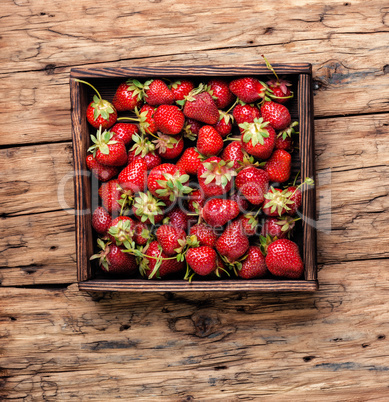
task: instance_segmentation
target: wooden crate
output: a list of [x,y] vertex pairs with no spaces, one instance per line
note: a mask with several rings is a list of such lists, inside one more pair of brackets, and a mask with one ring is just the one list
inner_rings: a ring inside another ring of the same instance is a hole
[[[231,79],[238,76],[252,76],[265,80],[269,75],[269,71],[264,64],[242,66],[164,67],[111,68],[72,69],[70,76],[70,89],[72,109],[72,129],[75,178],[76,237],[77,271],[80,290],[97,291],[179,292],[192,291],[259,291],[264,292],[297,291],[311,292],[318,289],[316,257],[316,228],[311,224],[315,219],[315,188],[303,192],[302,215],[307,218],[302,220],[299,243],[300,249],[305,266],[304,279],[297,280],[265,279],[246,280],[240,279],[210,280],[195,280],[190,283],[182,279],[168,280],[150,280],[138,278],[130,279],[110,279],[103,277],[98,277],[90,262],[90,257],[93,253],[95,239],[91,225],[91,176],[87,170],[85,159],[90,142],[90,128],[86,120],[86,108],[93,94],[88,86],[78,83],[75,78],[86,80],[97,87],[105,99],[111,100],[119,83],[127,78],[176,77],[189,78],[195,80],[204,80],[214,77],[223,77]],[[299,157],[295,164],[295,169],[300,170],[302,178],[315,176],[314,156],[313,105],[311,65],[307,63],[297,64],[277,64],[273,65],[278,74],[286,77],[294,83],[295,97],[289,108],[293,118],[299,120]]]

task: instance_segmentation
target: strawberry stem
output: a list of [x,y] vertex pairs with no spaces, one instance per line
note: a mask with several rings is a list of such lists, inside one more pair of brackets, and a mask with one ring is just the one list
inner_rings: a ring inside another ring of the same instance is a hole
[[91,84],[85,81],[79,79],[75,79],[76,82],[79,82],[85,84],[89,86],[95,91],[98,96],[101,101],[102,99],[102,98],[98,90]]
[[277,74],[272,66],[269,62],[264,55],[261,55],[264,60],[265,60],[266,66],[268,69],[272,71],[276,78],[279,83],[279,78]]

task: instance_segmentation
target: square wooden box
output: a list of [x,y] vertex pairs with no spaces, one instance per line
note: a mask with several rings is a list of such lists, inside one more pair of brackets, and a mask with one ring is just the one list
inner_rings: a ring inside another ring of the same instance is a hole
[[[298,291],[312,292],[318,289],[316,257],[316,228],[306,222],[315,220],[315,188],[303,192],[302,214],[306,219],[302,220],[300,232],[300,248],[305,266],[304,279],[298,280],[267,279],[245,280],[237,279],[215,280],[195,280],[190,283],[182,279],[172,280],[116,279],[97,278],[91,265],[90,258],[94,251],[94,238],[91,225],[91,176],[88,172],[85,159],[90,142],[90,129],[86,120],[86,109],[93,93],[88,86],[78,83],[75,78],[86,80],[96,86],[104,98],[111,100],[119,83],[131,77],[145,78],[156,77],[181,77],[206,80],[212,77],[222,77],[229,78],[243,76],[252,76],[265,80],[270,74],[265,64],[238,66],[211,66],[193,67],[189,66],[173,67],[100,68],[80,69],[75,68],[71,70],[70,83],[72,130],[75,177],[76,241],[77,267],[79,290],[98,291],[176,292],[189,291],[257,291],[265,292]],[[277,73],[292,81],[295,97],[289,108],[293,118],[299,120],[299,158],[296,169],[301,171],[301,178],[309,177],[315,178],[314,158],[313,103],[311,65],[307,63],[297,64],[277,64],[273,65]]]

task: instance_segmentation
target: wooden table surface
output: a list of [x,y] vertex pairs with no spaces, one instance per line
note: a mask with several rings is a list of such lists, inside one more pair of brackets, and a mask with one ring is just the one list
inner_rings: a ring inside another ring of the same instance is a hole
[[[381,0],[357,1],[222,1],[144,0],[135,2],[74,0],[50,2],[39,0],[1,0],[0,5],[1,124],[0,147],[0,290],[1,298],[0,355],[0,396],[5,400],[41,401],[88,400],[186,401],[301,400],[350,401],[389,400],[389,268],[388,198],[389,184],[389,3]],[[318,253],[320,291],[313,294],[200,293],[178,294],[80,293],[76,282],[73,183],[68,179],[72,172],[72,153],[68,75],[71,67],[198,65],[242,64],[260,62],[262,53],[272,62],[309,62],[313,64],[314,86],[317,183],[317,199],[319,214]],[[64,185],[65,197],[60,204],[57,189]]]

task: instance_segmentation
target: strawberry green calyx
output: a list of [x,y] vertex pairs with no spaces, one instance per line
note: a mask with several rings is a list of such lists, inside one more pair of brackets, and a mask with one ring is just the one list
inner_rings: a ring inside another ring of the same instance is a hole
[[270,122],[264,122],[262,118],[255,118],[253,123],[249,123],[247,122],[239,124],[239,127],[244,130],[243,138],[243,142],[247,143],[251,140],[253,146],[259,144],[264,145],[264,138],[269,138],[269,133],[266,129]]
[[157,139],[152,141],[155,144],[151,144],[154,146],[154,149],[158,149],[161,153],[165,153],[167,149],[172,149],[179,141],[175,138],[172,136],[163,134],[159,132],[158,135]]
[[146,193],[139,192],[137,197],[134,200],[134,204],[133,206],[135,210],[136,215],[140,216],[142,222],[146,222],[148,219],[154,226],[155,222],[155,217],[163,214],[161,207],[167,206],[164,202],[155,198],[149,191]]
[[184,105],[188,100],[188,102],[192,102],[196,99],[195,96],[203,92],[206,92],[207,90],[207,86],[201,83],[200,84],[197,88],[194,88],[188,95],[184,97],[184,100],[179,100],[175,102],[181,106],[185,106]]
[[126,220],[124,221],[119,221],[116,225],[109,228],[108,232],[115,240],[117,246],[124,245],[127,249],[131,248],[132,240],[132,239],[134,232],[132,227],[134,223],[130,220]]
[[141,157],[144,157],[149,153],[155,150],[155,145],[147,138],[142,137],[144,136],[140,136],[137,134],[133,134],[132,137],[133,142],[134,140],[134,144],[131,148],[130,151],[136,150],[135,151],[135,155],[141,155]]
[[95,254],[90,257],[90,260],[99,259],[99,264],[104,267],[108,272],[109,270],[109,262],[107,258],[107,254],[108,255],[110,250],[109,246],[110,242],[104,243],[103,239],[98,238],[97,241],[98,246],[101,250],[99,253]]
[[274,223],[277,225],[281,226],[281,231],[284,232],[289,232],[294,228],[295,224],[296,221],[302,219],[300,218],[294,218],[290,216],[282,216]]
[[261,235],[259,237],[259,246],[263,255],[266,256],[268,247],[274,240],[277,240],[277,237],[272,238],[270,235],[265,236]]
[[232,177],[238,175],[234,168],[233,170],[234,161],[229,161],[227,162],[223,160],[218,161],[217,160],[213,161],[203,162],[203,164],[205,171],[201,174],[201,178],[205,179],[204,184],[207,185],[214,181],[216,185],[225,188],[232,179]]
[[291,137],[293,133],[294,134],[298,134],[298,131],[295,130],[295,127],[298,126],[298,122],[296,121],[294,122],[292,122],[288,127],[281,131],[277,134],[277,137],[282,137],[283,141],[284,140],[288,137]]
[[264,196],[265,199],[264,204],[264,208],[270,208],[270,211],[272,214],[277,211],[278,215],[281,216],[284,211],[289,211],[290,209],[289,205],[294,204],[290,199],[292,192],[288,191],[287,189],[283,191],[278,191],[272,186],[269,191]]
[[234,118],[230,113],[229,115],[228,111],[226,112],[219,110],[219,120],[220,122],[223,118],[225,123],[225,124],[229,124],[229,122],[234,123]]
[[157,184],[162,188],[156,190],[156,192],[159,196],[164,197],[169,196],[169,201],[175,201],[175,199],[181,196],[191,193],[194,190],[190,187],[185,185],[189,180],[190,176],[186,174],[181,174],[179,170],[173,174],[167,173],[163,173],[164,180],[156,180]]
[[112,104],[106,100],[100,99],[102,98],[99,99],[97,95],[94,95],[92,104],[90,105],[93,107],[94,111],[94,118],[96,121],[100,115],[104,120],[109,120],[109,116],[115,112],[115,111]]
[[133,79],[128,79],[126,82],[127,86],[128,84],[127,90],[133,92],[132,96],[135,98],[136,97],[138,101],[139,101],[143,100],[144,96],[143,91],[143,84],[138,81],[139,80]]
[[99,128],[97,131],[96,136],[92,135],[90,136],[93,143],[93,145],[88,148],[88,152],[92,152],[92,153],[95,158],[97,150],[100,150],[100,152],[106,155],[110,154],[109,153],[109,149],[108,145],[114,144],[118,142],[117,141],[112,139],[113,135],[115,134],[111,132],[106,130],[103,133],[101,124]]

